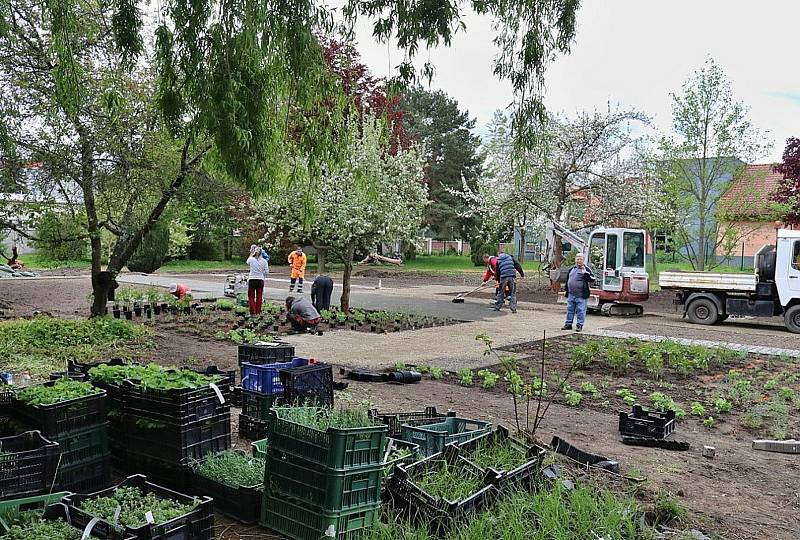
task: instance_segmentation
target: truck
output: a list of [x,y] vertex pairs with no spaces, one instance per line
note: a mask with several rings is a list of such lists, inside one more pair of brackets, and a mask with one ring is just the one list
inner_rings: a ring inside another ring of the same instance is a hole
[[673,303],[684,306],[684,315],[691,323],[706,325],[718,324],[731,316],[766,317],[783,317],[784,326],[793,333],[800,333],[800,231],[779,228],[776,235],[776,244],[765,245],[755,254],[753,273],[669,272],[659,272],[660,289],[675,291]]

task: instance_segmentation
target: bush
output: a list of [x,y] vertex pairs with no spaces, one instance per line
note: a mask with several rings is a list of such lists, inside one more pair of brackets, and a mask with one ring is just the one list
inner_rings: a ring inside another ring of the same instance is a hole
[[68,214],[50,211],[42,215],[37,224],[36,233],[38,240],[33,242],[33,246],[47,259],[60,261],[71,260],[80,260],[87,256],[89,243],[85,227],[81,219],[73,217]]
[[189,248],[188,253],[189,258],[193,260],[204,260],[213,261],[222,260],[222,254],[220,250],[220,243],[210,238],[207,237],[194,240]]
[[127,264],[128,269],[134,272],[152,273],[162,265],[169,249],[169,230],[168,225],[159,221],[155,226],[144,238],[140,246],[130,258]]
[[497,247],[496,243],[488,242],[481,236],[477,236],[477,237],[470,239],[470,258],[474,266],[482,266],[485,264],[482,258],[486,255],[497,255]]

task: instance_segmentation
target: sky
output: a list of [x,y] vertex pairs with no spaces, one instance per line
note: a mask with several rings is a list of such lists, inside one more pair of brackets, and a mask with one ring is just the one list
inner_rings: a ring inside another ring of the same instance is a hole
[[[674,0],[657,2],[652,0],[583,0],[578,16],[577,36],[570,55],[559,57],[548,70],[545,103],[551,111],[572,114],[581,110],[606,110],[608,106],[633,107],[651,116],[657,131],[667,133],[671,126],[671,93],[680,91],[683,83],[711,56],[732,81],[734,97],[750,108],[750,119],[772,146],[757,163],[779,162],[787,137],[800,137],[800,71],[797,60],[797,22],[800,18],[800,2],[793,0]],[[507,107],[512,100],[511,86],[492,76],[492,61],[496,51],[492,41],[491,20],[470,13],[466,19],[467,30],[457,35],[452,46],[421,53],[418,58],[433,61],[437,71],[430,88],[445,90],[477,119],[476,133],[483,135],[494,110]],[[357,30],[358,47],[365,62],[377,76],[386,76],[403,60],[402,53],[373,39],[368,25],[360,20]]]

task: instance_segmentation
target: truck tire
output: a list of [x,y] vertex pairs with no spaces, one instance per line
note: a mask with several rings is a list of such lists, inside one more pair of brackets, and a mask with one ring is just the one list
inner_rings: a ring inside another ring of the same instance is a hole
[[687,315],[691,323],[706,325],[712,325],[716,323],[719,318],[719,313],[716,304],[711,300],[707,298],[697,298],[690,303],[687,308]]
[[790,332],[795,333],[800,333],[800,304],[796,304],[786,310],[784,316],[785,326]]

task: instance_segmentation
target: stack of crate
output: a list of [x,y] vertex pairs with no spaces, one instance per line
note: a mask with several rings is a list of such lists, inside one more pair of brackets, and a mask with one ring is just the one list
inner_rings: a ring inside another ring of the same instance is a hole
[[274,406],[282,403],[283,389],[279,377],[279,370],[286,368],[308,364],[304,359],[294,359],[295,347],[281,342],[262,344],[241,344],[238,348],[238,359],[241,372],[241,402],[242,412],[239,417],[239,437],[253,441],[266,437],[270,410]]
[[123,440],[117,440],[115,446],[124,446],[124,451],[115,456],[115,467],[127,473],[142,473],[165,485],[184,490],[188,487],[189,470],[188,465],[191,460],[200,459],[209,454],[231,448],[231,429],[230,406],[234,373],[217,373],[220,379],[218,383],[200,387],[163,390],[144,386],[133,380],[125,380],[122,384],[124,434],[116,434]]
[[383,461],[388,429],[383,425],[345,429],[330,428],[322,431],[305,426],[282,417],[288,409],[278,409],[271,412],[269,443],[266,447],[266,466],[262,512],[260,524],[295,540],[316,540],[320,538],[346,539],[370,527],[378,520],[383,474]]
[[[96,393],[48,405],[30,405],[17,399],[14,404],[15,416],[29,429],[37,430],[49,441],[58,443],[60,455],[57,468],[55,486],[60,489],[78,492],[103,488],[111,482],[111,464],[109,451],[107,413],[107,398],[105,390],[100,390]],[[43,385],[52,385],[57,381],[48,381]]]

